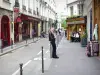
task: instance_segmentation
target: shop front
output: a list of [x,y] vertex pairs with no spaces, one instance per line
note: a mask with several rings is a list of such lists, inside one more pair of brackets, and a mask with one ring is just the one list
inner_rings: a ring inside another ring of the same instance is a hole
[[38,35],[38,26],[39,22],[34,20],[33,23],[33,28],[35,32],[35,35],[33,36],[37,37]]
[[2,47],[9,46],[10,44],[10,21],[8,16],[7,15],[3,15],[1,19],[1,35],[2,43]]
[[67,19],[67,26],[68,24],[67,29],[67,38],[69,41],[72,33],[72,32],[76,32],[80,33],[80,36],[83,35],[86,28],[85,18],[69,18],[71,19]]
[[20,16],[19,16],[15,19],[14,24],[14,41],[15,43],[21,41],[22,37],[21,38],[22,30],[22,21]]
[[27,15],[21,14],[22,26],[22,32],[21,30],[22,34],[22,40],[25,40],[30,38],[30,20],[29,20]]
[[21,14],[22,24],[23,22],[22,27],[22,38],[24,41],[27,37],[28,40],[28,38],[32,38],[32,29],[34,29],[35,33],[35,35],[33,36],[37,37],[38,35],[38,25],[40,20],[34,17],[29,16],[27,15]]

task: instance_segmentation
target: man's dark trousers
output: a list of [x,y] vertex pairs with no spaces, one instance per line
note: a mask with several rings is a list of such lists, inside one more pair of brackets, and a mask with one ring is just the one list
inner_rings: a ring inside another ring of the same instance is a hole
[[52,57],[57,57],[56,52],[56,46],[55,41],[51,41],[51,44],[53,48],[52,53]]

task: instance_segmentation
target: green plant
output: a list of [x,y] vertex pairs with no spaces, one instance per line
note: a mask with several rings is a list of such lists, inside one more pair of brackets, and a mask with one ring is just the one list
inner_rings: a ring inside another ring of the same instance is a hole
[[62,19],[61,25],[65,30],[67,26],[67,23],[65,19]]
[[68,18],[75,18],[79,16],[80,15],[73,15],[71,16],[66,17]]
[[83,38],[87,38],[87,33],[86,28],[83,35],[81,35],[81,40]]

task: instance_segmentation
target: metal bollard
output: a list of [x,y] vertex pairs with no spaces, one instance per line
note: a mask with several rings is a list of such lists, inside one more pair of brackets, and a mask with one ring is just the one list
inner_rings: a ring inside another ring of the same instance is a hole
[[1,53],[3,53],[2,42],[3,40],[1,38]]
[[50,58],[52,58],[52,46],[50,42]]
[[60,35],[58,35],[58,43],[59,45],[59,41]]
[[1,45],[1,53],[3,53],[3,49]]
[[34,36],[33,38],[33,43],[34,41]]
[[26,40],[26,45],[27,43],[27,38]]
[[3,53],[3,48],[1,46],[1,53]]
[[20,66],[20,75],[23,75],[23,70],[22,66],[23,68],[23,63],[19,64]]
[[24,46],[28,46],[27,42],[27,38],[26,40],[26,45]]
[[37,40],[38,42],[38,38],[37,36]]
[[58,35],[57,34],[56,42],[57,48],[58,46],[58,41],[59,43],[58,39]]
[[13,48],[13,41],[11,37],[11,48]]
[[44,61],[43,50],[43,45],[42,47],[42,73],[44,73]]

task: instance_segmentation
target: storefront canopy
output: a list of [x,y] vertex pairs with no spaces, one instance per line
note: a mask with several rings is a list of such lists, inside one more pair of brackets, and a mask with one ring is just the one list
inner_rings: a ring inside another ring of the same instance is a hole
[[39,21],[39,19],[38,18],[32,17],[27,15],[21,14],[21,19],[24,20],[30,20],[33,21],[31,20]]

